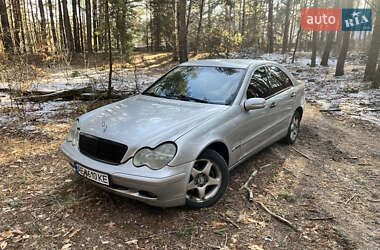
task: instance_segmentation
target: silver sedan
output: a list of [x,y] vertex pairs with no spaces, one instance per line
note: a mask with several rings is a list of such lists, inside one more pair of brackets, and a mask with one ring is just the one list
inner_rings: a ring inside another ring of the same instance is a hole
[[236,60],[216,59],[186,62],[170,70],[141,94],[97,109],[83,115],[76,120],[61,148],[69,163],[76,173],[102,188],[123,196],[139,200],[151,205],[165,207],[186,205],[193,208],[199,208],[213,205],[220,199],[226,190],[229,179],[229,171],[253,154],[281,139],[291,144],[296,140],[305,104],[303,84],[299,82],[282,66],[273,62],[256,60]]

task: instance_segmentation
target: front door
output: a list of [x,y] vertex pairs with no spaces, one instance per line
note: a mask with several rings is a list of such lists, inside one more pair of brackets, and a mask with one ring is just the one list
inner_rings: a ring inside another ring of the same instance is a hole
[[[265,107],[261,109],[247,111],[242,113],[241,125],[239,125],[242,136],[241,145],[241,151],[242,153],[241,158],[244,158],[248,155],[261,149],[263,145],[267,143],[270,137],[270,133],[269,129],[272,125],[271,117],[274,110],[270,107],[270,103],[267,103]],[[255,70],[253,74],[249,85],[247,91],[246,95],[247,99],[254,98],[268,98],[271,94],[271,89],[268,80],[267,70],[265,66],[262,66]]]

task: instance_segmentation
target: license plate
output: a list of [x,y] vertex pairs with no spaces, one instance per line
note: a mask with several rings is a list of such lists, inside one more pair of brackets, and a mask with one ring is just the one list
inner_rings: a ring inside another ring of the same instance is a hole
[[76,169],[78,174],[86,178],[101,184],[109,186],[109,176],[106,174],[101,173],[87,168],[79,164],[76,164]]

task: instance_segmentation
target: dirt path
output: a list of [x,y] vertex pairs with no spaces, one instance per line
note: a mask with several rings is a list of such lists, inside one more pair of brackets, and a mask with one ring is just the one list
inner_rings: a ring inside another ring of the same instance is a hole
[[[198,249],[227,247],[231,249],[268,249],[272,248],[293,249],[325,249],[329,248],[346,249],[374,249],[380,246],[379,216],[380,150],[380,128],[363,121],[334,117],[320,113],[315,107],[309,106],[303,120],[300,137],[294,147],[311,159],[306,158],[287,145],[277,143],[248,160],[232,172],[229,188],[223,199],[213,207],[200,210],[188,210],[184,208],[158,209],[130,200],[108,194],[77,178],[65,164],[58,149],[66,134],[69,124],[62,122],[51,124],[36,123],[37,132],[33,134],[10,125],[0,129],[0,213],[0,248],[93,248],[121,248],[172,249],[191,248]],[[238,190],[253,171],[269,162],[273,165],[260,171],[253,181],[254,198],[279,215],[283,216],[299,228],[299,233],[277,221],[256,204],[248,202],[246,191]]]

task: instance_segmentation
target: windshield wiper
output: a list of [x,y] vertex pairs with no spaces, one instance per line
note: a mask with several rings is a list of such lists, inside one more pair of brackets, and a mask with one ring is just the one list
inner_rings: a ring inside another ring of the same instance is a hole
[[181,100],[186,101],[193,101],[201,103],[209,103],[209,102],[205,100],[192,97],[183,95],[158,95],[154,93],[146,92],[145,92],[141,94],[146,95],[156,97],[171,99]]
[[168,98],[168,97],[160,95],[154,94],[156,93],[145,92],[143,93],[142,94],[142,95],[146,95],[155,97],[164,98]]
[[189,101],[193,101],[201,103],[209,103],[208,101],[201,99],[200,99],[193,97],[182,95],[171,95],[167,97],[170,97],[175,98],[180,100]]

